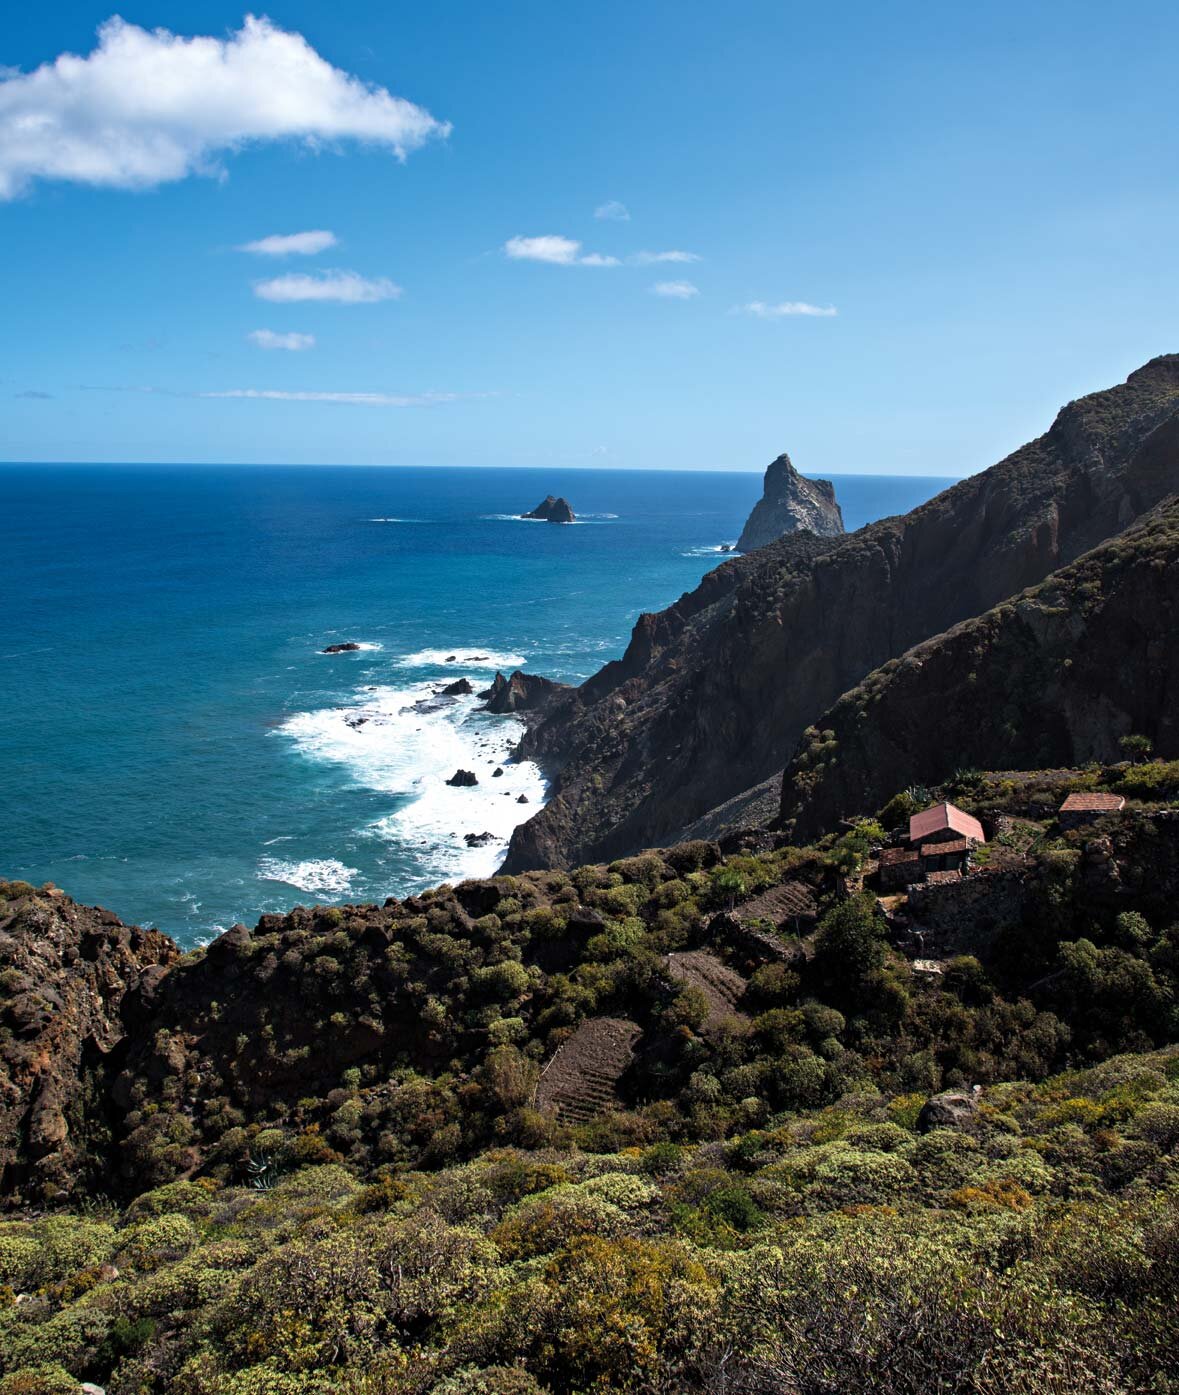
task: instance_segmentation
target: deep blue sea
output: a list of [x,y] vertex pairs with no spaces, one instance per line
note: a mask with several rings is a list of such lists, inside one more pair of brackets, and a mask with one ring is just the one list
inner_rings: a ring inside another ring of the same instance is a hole
[[[622,652],[637,614],[668,605],[719,561],[761,490],[761,475],[669,472],[311,467],[22,466],[0,465],[0,875],[57,883],[72,895],[194,943],[239,920],[309,902],[372,899],[494,869],[513,825],[543,803],[544,782],[534,766],[507,764],[492,777],[519,733],[513,719],[480,715],[472,698],[433,702],[437,688],[464,675],[479,687],[517,665],[576,683]],[[848,528],[910,508],[952,482],[934,479],[842,476],[835,481]],[[567,528],[512,519],[550,492],[569,497],[581,521]],[[444,780],[460,765],[480,774],[476,789],[450,789]],[[363,651],[332,657],[318,651],[335,641],[360,641]],[[487,831],[495,842],[470,850],[462,835]]]

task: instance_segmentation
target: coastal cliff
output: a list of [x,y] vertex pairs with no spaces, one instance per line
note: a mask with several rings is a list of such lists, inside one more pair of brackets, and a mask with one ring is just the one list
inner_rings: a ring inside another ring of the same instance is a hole
[[781,817],[794,836],[806,836],[833,824],[842,814],[878,808],[899,788],[940,783],[961,769],[1035,769],[1118,760],[1122,737],[1147,738],[1162,758],[1179,757],[1179,500],[1163,504],[1126,532],[1011,600],[893,659],[844,695],[809,728],[783,777]]
[[715,807],[781,773],[805,728],[844,692],[893,657],[1037,583],[1131,523],[1179,487],[1179,458],[1174,435],[1179,406],[1179,354],[1155,359],[1116,386],[1066,405],[1046,434],[904,516],[886,519],[838,539],[795,534],[719,566],[671,608],[639,618],[626,653],[549,708],[524,736],[521,753],[542,763],[554,778],[555,797],[535,817],[516,829],[503,870],[565,866],[667,842]]
[[736,545],[737,552],[746,553],[767,545],[788,534],[806,531],[825,538],[844,534],[842,513],[831,481],[805,479],[794,467],[788,455],[784,453],[772,462],[765,472],[762,498],[755,504]]

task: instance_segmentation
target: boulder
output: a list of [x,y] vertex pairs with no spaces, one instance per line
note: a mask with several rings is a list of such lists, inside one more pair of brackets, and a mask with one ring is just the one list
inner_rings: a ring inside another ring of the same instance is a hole
[[797,472],[784,452],[766,470],[762,497],[755,505],[736,545],[736,552],[748,552],[767,545],[788,534],[806,531],[821,537],[834,537],[844,534],[842,514],[836,499],[833,485],[828,481],[806,479]]
[[334,643],[327,646],[321,651],[324,654],[335,654],[358,651],[361,647],[358,642],[343,642],[341,643]]
[[469,695],[474,692],[474,688],[468,679],[462,678],[444,687],[441,691],[441,695],[452,696],[458,696]]
[[478,779],[474,772],[462,769],[458,769],[446,782],[448,786],[465,787],[474,786],[478,784]]
[[486,831],[479,833],[468,833],[464,835],[464,842],[469,847],[475,847],[484,846],[494,842],[495,838],[491,832]]
[[973,1125],[977,1116],[981,1090],[977,1086],[971,1092],[957,1091],[946,1091],[930,1097],[922,1107],[916,1122],[917,1132],[925,1133],[937,1128],[967,1128]]
[[521,515],[522,518],[542,520],[554,523],[571,523],[575,521],[575,515],[568,501],[562,497],[555,497],[550,494],[543,501],[530,511]]

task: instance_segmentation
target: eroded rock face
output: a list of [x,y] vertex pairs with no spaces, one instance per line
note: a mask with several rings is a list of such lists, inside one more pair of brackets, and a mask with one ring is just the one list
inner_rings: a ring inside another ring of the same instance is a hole
[[560,694],[571,691],[568,685],[517,670],[508,679],[498,670],[491,686],[479,693],[479,697],[486,702],[486,710],[498,714],[505,714],[524,711],[536,711],[544,707]]
[[468,787],[478,785],[478,779],[474,772],[463,769],[458,769],[446,782],[447,785],[457,787]]
[[786,535],[804,531],[826,537],[839,536],[845,532],[840,505],[836,502],[834,486],[830,481],[806,479],[794,468],[788,454],[782,453],[766,470],[762,497],[751,512],[736,546],[737,552],[748,552],[767,545]]
[[[1161,757],[1179,756],[1179,718],[1173,698],[1179,684],[1179,502],[1161,505],[1133,527],[1018,596],[919,645],[866,677],[816,719],[785,769],[780,816],[795,837],[804,838],[850,809],[878,809],[895,791],[913,784],[937,784],[961,768],[1031,769],[1118,760],[1120,738],[1131,732],[1148,736]],[[1174,466],[1179,475],[1179,437]]]
[[521,515],[522,518],[542,520],[553,523],[571,523],[575,521],[575,515],[569,503],[565,498],[549,495],[533,509]]
[[541,762],[555,779],[555,798],[515,832],[503,871],[574,865],[675,841],[712,809],[781,773],[808,725],[869,673],[927,639],[1015,595],[1118,532],[1179,488],[1179,354],[1155,359],[1118,386],[1064,407],[1050,431],[988,470],[967,479],[913,511],[833,539],[800,532],[718,566],[668,610],[639,617],[626,653],[530,721],[520,754]]
[[100,1180],[104,1165],[99,1156],[107,1126],[106,1101],[129,1026],[144,1015],[160,977],[179,954],[172,941],[157,931],[125,926],[109,911],[79,906],[53,887],[36,891],[23,883],[0,881],[0,1021],[7,1030],[0,1046],[0,1193],[39,1202],[63,1199],[79,1179]]

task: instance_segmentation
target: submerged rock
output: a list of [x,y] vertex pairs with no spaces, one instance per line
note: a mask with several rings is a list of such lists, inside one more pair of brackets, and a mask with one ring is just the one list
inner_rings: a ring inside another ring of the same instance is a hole
[[522,518],[543,520],[554,523],[571,523],[575,521],[575,515],[568,501],[562,497],[556,497],[549,495],[532,510],[521,515]]
[[446,782],[448,786],[465,787],[474,786],[478,784],[478,779],[474,772],[459,768]]
[[485,831],[480,833],[468,833],[464,835],[464,842],[469,847],[485,846],[494,842],[496,837],[490,832]]
[[754,507],[736,545],[736,552],[748,552],[767,545],[788,534],[808,531],[818,536],[833,537],[844,533],[842,514],[835,497],[834,486],[828,481],[806,479],[797,472],[787,454],[782,453],[766,470],[762,497]]

